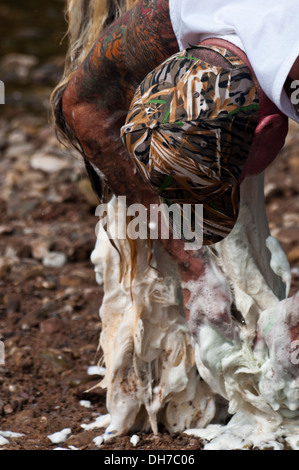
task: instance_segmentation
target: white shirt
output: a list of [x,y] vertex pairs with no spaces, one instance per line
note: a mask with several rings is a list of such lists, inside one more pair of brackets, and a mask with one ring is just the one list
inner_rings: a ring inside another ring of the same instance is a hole
[[283,88],[286,79],[292,66],[299,55],[299,0],[169,0],[170,15],[174,32],[181,50],[189,46],[197,44],[208,37],[213,37],[225,39],[233,43],[245,52],[261,86],[267,96],[285,114],[299,123],[299,115],[285,92]]

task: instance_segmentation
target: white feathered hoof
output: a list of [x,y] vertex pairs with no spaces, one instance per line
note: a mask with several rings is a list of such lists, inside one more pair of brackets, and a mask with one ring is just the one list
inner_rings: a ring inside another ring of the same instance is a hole
[[[138,240],[137,270],[131,283],[130,269],[121,276],[122,260],[130,260],[130,245],[127,240],[113,238],[113,247],[105,231],[100,227],[96,246],[91,256],[97,275],[104,287],[104,296],[100,311],[102,330],[100,340],[106,367],[106,374],[102,383],[107,389],[107,407],[112,420],[106,431],[112,435],[120,435],[132,430],[151,430],[156,433],[160,422],[171,432],[184,430],[188,427],[204,427],[213,419],[215,412],[214,396],[209,387],[200,377],[197,370],[191,338],[183,306],[181,289],[175,264],[159,242],[153,244],[152,257],[150,265],[147,258],[147,245],[145,240]],[[111,200],[112,207],[117,208],[116,201]],[[118,217],[124,216],[121,210]],[[111,230],[114,223],[111,219]]]

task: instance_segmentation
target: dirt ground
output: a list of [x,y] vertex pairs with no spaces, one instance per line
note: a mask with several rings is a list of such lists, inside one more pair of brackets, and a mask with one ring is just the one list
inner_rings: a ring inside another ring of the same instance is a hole
[[[5,347],[5,363],[0,369],[0,450],[51,450],[61,445],[52,442],[48,436],[64,429],[70,429],[70,434],[61,447],[89,450],[161,449],[200,450],[203,444],[198,438],[181,433],[170,435],[162,428],[157,436],[150,433],[138,433],[138,444],[131,443],[131,435],[114,438],[98,447],[92,439],[103,433],[104,429],[85,430],[83,426],[94,422],[98,416],[107,414],[105,403],[105,390],[98,388],[86,392],[100,382],[100,376],[91,374],[90,367],[96,365],[101,357],[98,344],[101,327],[99,312],[103,291],[95,282],[94,269],[89,257],[95,242],[96,202],[89,185],[82,162],[75,153],[70,153],[59,145],[48,119],[50,86],[44,86],[43,78],[52,73],[55,81],[62,62],[53,60],[50,68],[38,67],[23,56],[18,63],[35,73],[36,87],[33,101],[25,86],[21,97],[13,93],[8,96],[8,104],[0,110],[0,338]],[[298,127],[292,123],[285,147],[266,173],[265,189],[267,209],[272,234],[278,238],[289,258],[293,275],[291,294],[299,288],[299,138]],[[2,65],[8,74],[17,69],[7,59]],[[20,99],[31,106],[22,106],[18,103]],[[17,437],[6,432],[23,434]]]
[[[2,449],[51,449],[57,447],[47,436],[66,428],[71,428],[72,433],[66,444],[81,449],[91,449],[95,447],[92,439],[102,433],[104,429],[84,430],[81,425],[92,423],[99,414],[106,414],[104,389],[97,388],[91,392],[85,393],[100,381],[100,376],[89,375],[88,368],[98,363],[101,352],[97,350],[101,325],[98,311],[101,304],[102,288],[96,284],[93,267],[89,258],[95,242],[95,226],[97,219],[94,214],[96,203],[81,163],[76,156],[70,156],[57,143],[53,129],[40,118],[26,114],[1,122],[3,140],[1,170],[0,275],[0,337],[5,346],[5,365],[0,367],[0,431],[10,431],[24,434],[18,438],[8,438],[9,443]],[[170,436],[162,432],[159,436],[145,435],[140,437],[138,446],[158,448],[198,448],[199,441],[184,435]],[[134,448],[128,436],[112,440],[101,448],[118,449]],[[57,171],[53,171],[54,164],[58,164]]]
[[[162,429],[159,435],[139,434],[139,441],[136,446],[130,442],[131,436],[117,437],[98,448],[92,440],[105,429],[85,430],[81,425],[92,423],[99,414],[106,415],[105,391],[99,388],[86,392],[100,381],[100,376],[89,375],[89,367],[97,364],[101,353],[97,350],[101,324],[98,312],[103,292],[101,287],[96,284],[92,265],[89,258],[95,242],[94,228],[97,221],[94,212],[96,204],[85,175],[85,170],[76,155],[71,155],[58,145],[52,128],[42,119],[26,113],[1,122],[2,142],[0,207],[1,211],[0,234],[0,338],[5,344],[5,365],[0,367],[0,430],[21,433],[22,437],[6,437],[8,442],[1,449],[43,450],[57,447],[47,436],[69,427],[72,432],[63,446],[84,449],[201,449],[200,439],[183,434],[170,435]],[[299,198],[298,169],[299,169],[297,128],[292,126],[285,148],[267,173],[266,183],[267,207],[272,233],[278,237],[290,259],[293,275],[292,293],[299,287]]]

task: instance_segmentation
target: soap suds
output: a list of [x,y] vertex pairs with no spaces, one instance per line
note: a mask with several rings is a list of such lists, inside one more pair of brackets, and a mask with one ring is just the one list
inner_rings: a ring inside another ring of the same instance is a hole
[[50,435],[48,435],[48,438],[52,443],[57,444],[63,443],[71,433],[71,429],[70,428],[66,428],[62,430],[54,433]]

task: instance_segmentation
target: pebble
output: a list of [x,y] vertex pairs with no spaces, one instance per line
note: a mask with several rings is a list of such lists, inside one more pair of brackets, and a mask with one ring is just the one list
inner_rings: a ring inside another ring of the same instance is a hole
[[44,426],[46,426],[48,423],[48,418],[45,416],[41,416],[40,420],[40,424]]
[[54,317],[52,317],[42,321],[39,326],[41,332],[45,334],[49,334],[50,335],[60,331],[63,325],[62,321],[58,318]]
[[12,405],[8,403],[9,404],[4,405],[3,410],[6,415],[11,414],[14,412]]
[[33,153],[34,149],[33,145],[30,143],[19,143],[14,145],[13,145],[8,148],[5,153],[5,157],[9,159],[13,159],[18,158],[24,156],[24,155],[29,156]]
[[60,252],[50,252],[44,256],[42,260],[42,262],[45,267],[58,268],[62,267],[66,264],[67,260],[67,258],[65,254]]
[[52,173],[59,172],[64,169],[70,168],[70,162],[66,159],[61,158],[54,156],[45,154],[44,152],[37,152],[32,156],[31,161],[31,167],[36,170],[40,170],[46,173]]
[[31,250],[31,251],[33,258],[40,260],[48,256],[51,244],[49,240],[40,240],[40,241],[32,243]]
[[7,138],[7,143],[11,145],[16,144],[22,144],[26,141],[26,137],[25,133],[19,130],[12,130],[14,131],[10,132]]
[[201,447],[200,440],[198,438],[192,438],[190,441],[190,447],[195,450],[201,449],[199,448]]

